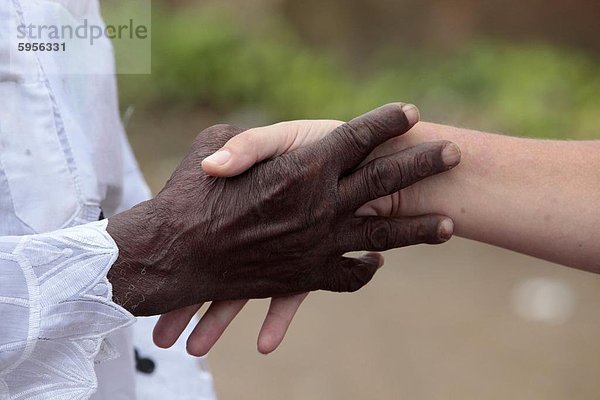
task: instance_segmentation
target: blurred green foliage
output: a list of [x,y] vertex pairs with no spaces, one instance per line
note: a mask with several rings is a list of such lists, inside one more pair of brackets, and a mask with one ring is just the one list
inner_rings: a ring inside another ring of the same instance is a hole
[[153,10],[153,55],[152,76],[120,76],[121,104],[153,109],[177,106],[206,107],[224,115],[240,110],[256,111],[273,120],[309,118],[347,119],[387,102],[394,101],[412,102],[420,107],[423,119],[515,134],[542,137],[600,138],[600,62],[592,56],[539,44],[512,44],[487,41],[469,44],[457,52],[443,54],[422,50],[385,47],[367,61],[357,57],[354,63],[303,43],[285,23],[273,17],[260,23],[260,29],[239,22],[234,15],[218,9],[184,9],[167,11]]

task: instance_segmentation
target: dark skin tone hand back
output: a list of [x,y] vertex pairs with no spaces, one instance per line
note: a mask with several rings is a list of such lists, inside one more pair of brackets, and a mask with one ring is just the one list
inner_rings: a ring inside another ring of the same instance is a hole
[[109,219],[108,231],[119,247],[119,258],[109,272],[115,300],[136,315],[157,315],[192,304],[210,301],[271,297],[318,290],[349,292],[357,290],[369,282],[380,265],[381,259],[378,254],[368,254],[360,258],[343,257],[346,252],[363,250],[378,251],[420,243],[442,243],[452,235],[441,223],[446,217],[435,215],[401,219],[354,216],[355,210],[367,201],[393,193],[428,176],[448,170],[454,166],[444,164],[441,154],[448,142],[426,143],[396,154],[376,159],[356,169],[374,148],[385,141],[410,129],[411,125],[399,105],[387,105],[339,127],[320,142],[262,163],[239,176],[227,179],[210,177],[203,172],[200,165],[203,159],[217,150],[242,130],[224,124],[209,128],[198,135],[189,153],[156,198]]

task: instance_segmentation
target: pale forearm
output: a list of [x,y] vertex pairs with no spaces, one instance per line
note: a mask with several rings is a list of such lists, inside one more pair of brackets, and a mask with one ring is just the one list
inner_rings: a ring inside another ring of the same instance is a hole
[[458,144],[462,152],[462,163],[456,169],[445,174],[431,178],[424,183],[421,191],[423,208],[418,212],[441,212],[455,219],[457,235],[499,246],[573,267],[600,273],[600,142],[535,140],[496,135],[420,122],[406,138],[412,142],[436,140],[449,140]]

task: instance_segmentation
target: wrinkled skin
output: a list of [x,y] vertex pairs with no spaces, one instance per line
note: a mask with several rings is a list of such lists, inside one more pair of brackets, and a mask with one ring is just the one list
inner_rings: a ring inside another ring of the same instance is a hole
[[412,126],[398,105],[388,105],[341,126],[319,142],[257,165],[243,174],[229,179],[210,177],[199,167],[202,161],[242,130],[224,125],[212,127],[199,134],[187,156],[156,198],[109,219],[108,231],[119,247],[119,258],[109,272],[115,300],[136,315],[155,315],[194,304],[210,301],[273,297],[317,290],[344,292],[355,291],[369,282],[381,263],[380,255],[369,254],[360,258],[342,257],[345,252],[360,250],[379,251],[420,243],[442,243],[452,235],[442,222],[446,217],[434,215],[402,219],[354,216],[356,209],[369,201],[395,192],[423,178],[450,169],[442,160],[441,153],[447,142],[431,143],[374,160],[355,170],[374,148],[390,138],[406,132]]

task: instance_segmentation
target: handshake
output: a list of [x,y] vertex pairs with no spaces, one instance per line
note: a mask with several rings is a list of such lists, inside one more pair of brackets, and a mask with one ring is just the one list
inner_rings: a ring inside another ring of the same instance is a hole
[[[188,352],[197,355],[206,354],[248,299],[272,297],[271,307],[259,336],[259,351],[270,352],[280,343],[296,310],[309,291],[353,292],[367,284],[384,261],[376,252],[421,243],[437,244],[447,241],[453,234],[453,222],[446,216],[434,214],[407,217],[403,210],[418,210],[422,195],[412,185],[423,179],[455,167],[461,159],[457,145],[445,141],[422,143],[412,147],[401,137],[418,122],[418,110],[412,105],[389,104],[344,124],[334,121],[297,121],[246,131],[227,125],[213,126],[199,134],[189,152],[157,197],[109,219],[108,231],[118,245],[120,256],[109,272],[115,301],[137,316],[163,314],[155,330],[155,342],[162,347],[172,346],[203,302],[213,302],[188,341]],[[371,251],[358,259],[344,256],[351,251]]]

